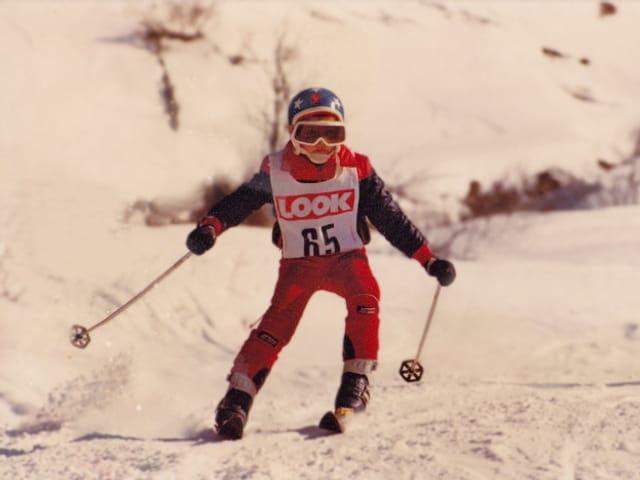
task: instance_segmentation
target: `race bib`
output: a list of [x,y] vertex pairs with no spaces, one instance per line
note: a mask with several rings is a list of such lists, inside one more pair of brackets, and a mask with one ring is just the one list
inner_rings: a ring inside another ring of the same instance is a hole
[[363,244],[357,232],[357,211],[359,195],[359,182],[356,168],[340,167],[333,179],[315,183],[304,183],[296,181],[289,173],[282,170],[281,165],[282,157],[280,153],[270,156],[271,183],[275,209],[282,234],[283,246],[283,257],[288,258],[328,255],[361,248]]

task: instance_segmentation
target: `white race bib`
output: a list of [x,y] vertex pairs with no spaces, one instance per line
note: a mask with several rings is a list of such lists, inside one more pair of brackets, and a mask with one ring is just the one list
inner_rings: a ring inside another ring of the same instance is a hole
[[357,213],[359,197],[359,182],[356,168],[339,166],[335,178],[315,183],[298,182],[287,172],[282,170],[282,151],[269,156],[270,168],[270,175],[274,204],[279,225],[282,233],[283,247],[282,251],[285,258],[296,258],[310,256],[322,256],[362,248],[363,244],[357,232]]

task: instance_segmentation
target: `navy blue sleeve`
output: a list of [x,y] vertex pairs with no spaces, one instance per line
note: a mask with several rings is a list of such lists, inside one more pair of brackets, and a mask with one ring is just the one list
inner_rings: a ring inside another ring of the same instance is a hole
[[223,198],[209,210],[208,214],[215,217],[221,222],[223,230],[237,225],[247,218],[249,215],[267,203],[273,203],[271,185],[268,173],[261,171],[256,174],[248,181],[244,183],[231,193]]
[[390,192],[386,190],[383,180],[373,171],[360,181],[359,215],[364,215],[379,232],[396,248],[402,252],[408,257],[412,257],[419,248],[427,242],[426,238],[408,218],[394,199]]

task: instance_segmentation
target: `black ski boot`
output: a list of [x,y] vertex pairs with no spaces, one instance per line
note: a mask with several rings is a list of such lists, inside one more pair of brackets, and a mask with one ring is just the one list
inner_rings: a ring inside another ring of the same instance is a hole
[[350,372],[345,372],[342,376],[341,384],[336,397],[335,404],[336,410],[342,408],[346,408],[356,412],[364,411],[370,398],[369,383],[367,375]]
[[217,407],[215,421],[215,428],[217,433],[222,436],[229,439],[238,439],[242,438],[244,429],[253,400],[251,395],[243,391],[235,389],[229,389],[226,394]]
[[342,381],[335,400],[335,410],[327,412],[320,421],[319,427],[332,432],[343,433],[352,414],[364,411],[370,398],[369,383],[367,375],[350,372],[345,372],[342,376]]

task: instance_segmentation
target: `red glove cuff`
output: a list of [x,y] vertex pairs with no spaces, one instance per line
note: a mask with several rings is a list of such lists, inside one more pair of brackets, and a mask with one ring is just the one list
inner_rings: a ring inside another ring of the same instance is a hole
[[420,264],[424,265],[427,261],[434,257],[434,256],[427,244],[423,244],[412,256],[413,259],[417,260]]
[[215,232],[216,236],[220,235],[223,229],[221,223],[216,217],[212,216],[205,216],[198,222],[198,226],[208,225],[213,227]]

